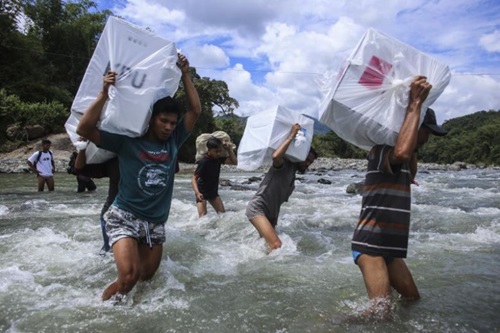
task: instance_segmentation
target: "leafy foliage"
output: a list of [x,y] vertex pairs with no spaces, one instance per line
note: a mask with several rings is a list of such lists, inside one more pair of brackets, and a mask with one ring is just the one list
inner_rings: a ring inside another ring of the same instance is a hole
[[[63,131],[69,108],[107,19],[112,13],[108,11],[98,11],[96,2],[89,0],[64,1],[60,0],[10,0],[0,2],[0,118],[0,144],[4,147],[15,147],[20,143],[6,140],[6,128],[10,125],[43,125],[50,133]],[[451,163],[458,161],[500,165],[500,111],[482,111],[477,113],[447,121],[443,126],[450,131],[446,137],[432,137],[419,154],[420,159],[425,162]],[[211,133],[218,130],[226,131],[238,146],[244,131],[245,120],[234,115],[233,111],[239,106],[238,101],[230,96],[227,84],[223,81],[200,77],[192,67],[191,73],[202,103],[202,114],[189,140],[179,154],[182,161],[194,162],[196,137],[202,133]],[[365,158],[366,152],[342,140],[333,132],[313,137],[313,146],[322,157]],[[182,85],[175,96],[181,103],[186,104]]]
[[367,152],[345,141],[339,137],[332,131],[325,134],[319,135],[314,136],[312,145],[320,157],[325,157],[355,158],[365,158]]
[[[0,1],[0,36],[2,41],[0,45],[1,58],[0,63],[1,88],[0,101],[0,134],[1,144],[5,146],[16,146],[7,144],[5,130],[10,125],[24,126],[34,124],[42,125],[50,132],[63,131],[69,108],[85,72],[88,63],[93,53],[110,11],[98,11],[96,2],[89,0],[66,1],[58,0],[16,0],[14,1]],[[219,115],[232,116],[234,109],[239,106],[238,101],[231,97],[226,82],[198,76],[195,69],[191,68],[191,73],[202,103],[202,113],[191,137],[181,153],[181,160],[194,161],[195,151],[194,141],[199,134],[213,132],[225,124],[217,126],[214,120],[214,112]],[[185,105],[185,95],[181,85],[175,97]],[[19,25],[24,22],[24,29],[19,31]],[[234,126],[235,130],[240,128],[242,133],[242,126]]]
[[500,111],[491,111],[483,111],[457,118],[449,120],[443,124],[443,127],[448,130],[448,134],[443,137],[439,137],[431,136],[430,140],[423,148],[419,154],[419,158],[424,162],[449,163],[460,161],[470,163],[479,163],[500,165]]
[[[500,111],[483,111],[457,118],[449,120],[443,124],[443,127],[448,130],[448,135],[441,137],[431,135],[427,144],[423,146],[419,152],[419,161],[424,162],[431,163],[451,164],[458,161],[474,164],[481,163],[488,165],[500,165]],[[325,134],[315,136],[313,140],[313,146],[320,156],[327,157],[354,158],[366,158],[366,152],[342,140],[333,131]]]
[[[238,102],[233,98],[229,96],[229,91],[227,85],[224,81],[215,80],[205,77],[201,78],[196,72],[195,68],[190,68],[192,78],[200,98],[202,108],[202,112],[198,121],[191,135],[181,149],[179,156],[180,160],[188,162],[194,162],[196,151],[196,146],[195,142],[197,137],[203,133],[211,133],[217,130],[226,130],[216,125],[214,117],[213,111],[216,106],[224,110],[224,112],[232,116],[232,111],[238,107]],[[174,97],[184,105],[186,105],[186,99],[184,90],[182,84]],[[223,124],[219,120],[218,124]],[[234,140],[233,136],[228,133],[231,137]],[[243,132],[242,130],[239,139]],[[235,136],[238,136],[235,131]]]
[[5,132],[8,126],[15,125],[22,127],[30,125],[41,125],[50,132],[60,132],[64,131],[64,124],[68,116],[67,108],[61,103],[57,101],[53,101],[46,103],[33,103],[21,101],[19,97],[15,95],[8,95],[4,89],[0,89],[0,130],[2,134],[0,137],[0,143],[4,144],[6,140]]
[[[107,18],[112,13],[108,11],[98,12],[96,3],[88,0],[81,0],[77,2],[66,2],[59,0],[20,0],[16,1],[0,1],[0,7],[5,7],[6,12],[0,15],[1,38],[0,49],[2,56],[0,63],[0,72],[2,76],[0,87],[6,89],[9,93],[19,95],[23,101],[40,102],[57,100],[67,106],[71,104],[73,96],[77,90]],[[25,22],[24,31],[17,30],[22,13]]]
[[234,115],[227,115],[229,116],[219,117],[215,118],[216,130],[225,131],[231,138],[233,143],[237,146],[239,146],[245,127],[245,122],[243,118],[238,117]]

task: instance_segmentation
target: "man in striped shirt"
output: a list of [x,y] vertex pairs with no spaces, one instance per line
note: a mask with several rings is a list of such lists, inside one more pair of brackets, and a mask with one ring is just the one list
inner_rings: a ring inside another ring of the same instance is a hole
[[423,76],[418,76],[411,82],[409,101],[405,117],[395,146],[379,145],[373,147],[368,156],[368,165],[364,188],[360,218],[352,239],[352,250],[354,260],[361,270],[367,291],[372,304],[365,314],[376,319],[387,319],[391,310],[390,294],[392,286],[405,300],[417,300],[420,296],[411,274],[403,259],[406,258],[409,233],[411,197],[410,185],[414,180],[417,169],[416,151],[428,141],[430,133],[441,136],[447,133],[444,129],[437,125],[433,109],[427,109],[422,125],[419,127],[422,104],[427,97],[432,86]]

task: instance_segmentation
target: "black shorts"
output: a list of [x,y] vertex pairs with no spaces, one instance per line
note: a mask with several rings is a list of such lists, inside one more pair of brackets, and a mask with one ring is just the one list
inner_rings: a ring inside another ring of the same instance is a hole
[[[219,196],[218,192],[214,192],[210,193],[202,193],[203,197],[205,201],[209,201],[214,199],[218,197],[220,197]],[[199,198],[196,198],[196,203],[203,202],[197,199]]]

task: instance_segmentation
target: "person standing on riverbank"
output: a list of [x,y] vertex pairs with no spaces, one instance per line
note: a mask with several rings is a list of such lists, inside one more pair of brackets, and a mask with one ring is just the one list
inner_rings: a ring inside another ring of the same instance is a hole
[[37,185],[39,193],[44,191],[45,184],[47,184],[48,191],[54,191],[54,181],[55,165],[53,155],[53,153],[50,149],[51,145],[51,141],[45,138],[42,142],[42,150],[34,153],[31,157],[28,158],[27,163],[32,171],[37,177]]
[[[200,218],[207,214],[207,200],[218,213],[225,212],[225,207],[218,193],[219,182],[221,166],[223,163],[233,165],[237,164],[237,159],[232,148],[230,143],[224,143],[219,139],[214,136],[207,140],[206,145],[208,149],[207,153],[197,162],[197,167],[192,178],[192,186],[195,193],[198,213]],[[224,150],[227,152],[227,157],[222,157]]]
[[352,239],[352,254],[355,262],[360,268],[371,305],[364,315],[376,319],[386,319],[390,316],[391,302],[390,295],[392,286],[404,300],[418,300],[420,296],[412,276],[404,260],[407,254],[410,220],[411,194],[410,187],[417,171],[417,152],[428,140],[430,134],[441,136],[446,135],[446,131],[437,124],[433,109],[427,109],[422,124],[419,129],[421,108],[432,86],[424,76],[418,76],[411,83],[407,110],[395,146],[377,145],[372,148],[368,157],[368,167],[365,180],[360,218]]
[[95,143],[98,147],[114,152],[118,155],[120,178],[118,194],[113,204],[105,215],[106,231],[111,243],[118,272],[117,279],[104,290],[101,298],[106,301],[115,295],[119,298],[131,291],[138,281],[144,281],[152,278],[160,265],[165,239],[165,226],[170,210],[178,149],[188,137],[193,129],[201,113],[201,104],[189,71],[189,63],[186,57],[179,54],[178,65],[182,73],[181,77],[187,100],[187,111],[182,119],[179,104],[171,97],[165,97],[155,102],[147,131],[142,137],[132,138],[99,130],[97,126],[104,106],[108,99],[109,86],[115,84],[117,73],[110,71],[104,78],[103,88],[97,98],[80,119],[77,129],[77,133]]
[[286,202],[295,189],[295,176],[296,172],[304,173],[317,157],[317,153],[311,148],[305,161],[296,163],[292,162],[285,157],[285,153],[301,128],[299,124],[294,124],[291,129],[290,133],[283,143],[275,150],[272,156],[272,164],[265,177],[259,186],[257,192],[247,205],[246,214],[247,217],[265,240],[270,251],[281,247],[282,243],[275,230],[278,220],[281,205]]

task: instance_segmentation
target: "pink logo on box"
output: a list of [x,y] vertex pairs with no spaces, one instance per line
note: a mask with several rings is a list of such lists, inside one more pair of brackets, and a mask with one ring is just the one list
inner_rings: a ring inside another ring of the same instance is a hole
[[368,65],[358,81],[359,84],[369,87],[377,87],[382,85],[387,72],[388,74],[391,69],[393,65],[375,56],[372,56]]

